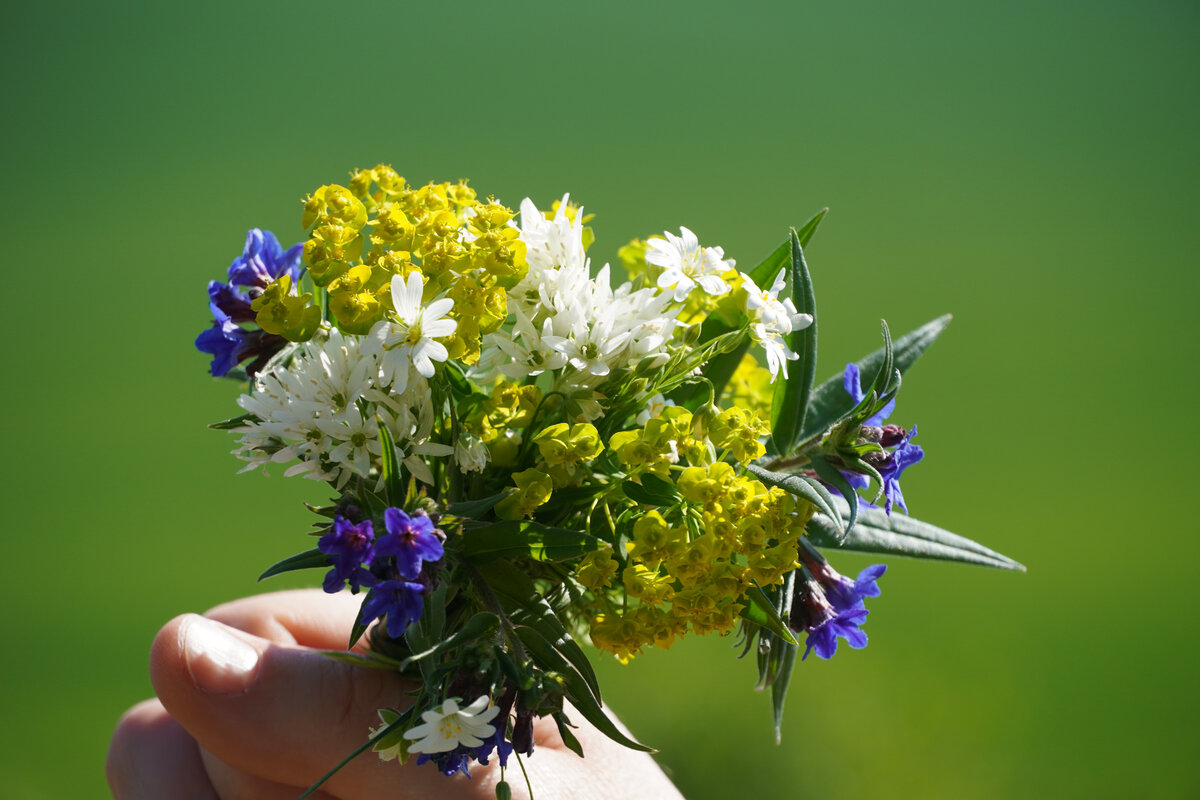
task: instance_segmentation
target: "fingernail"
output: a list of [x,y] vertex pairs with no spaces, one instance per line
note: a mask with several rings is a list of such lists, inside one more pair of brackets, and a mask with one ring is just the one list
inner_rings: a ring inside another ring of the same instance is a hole
[[183,633],[185,658],[189,673],[198,687],[207,692],[217,694],[231,694],[243,692],[248,688],[256,672],[259,656],[257,650],[246,642],[235,636],[222,624],[197,615],[189,620]]

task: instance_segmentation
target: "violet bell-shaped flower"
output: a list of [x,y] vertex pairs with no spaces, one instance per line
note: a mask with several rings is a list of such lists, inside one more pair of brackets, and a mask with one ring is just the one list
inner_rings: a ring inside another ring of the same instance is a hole
[[828,660],[837,652],[839,638],[844,639],[851,648],[858,649],[866,647],[868,639],[861,628],[868,614],[863,598],[880,594],[877,580],[887,568],[883,565],[874,565],[863,570],[853,583],[837,572],[805,541],[799,556],[804,563],[797,576],[794,588],[789,623],[794,631],[807,633],[804,659],[813,651],[820,658]]
[[420,574],[423,562],[440,560],[444,553],[442,542],[429,516],[417,513],[411,517],[399,508],[388,508],[385,512],[385,525],[388,532],[375,543],[375,554],[382,556],[395,556],[396,568],[399,575],[409,580],[416,580]]
[[332,557],[333,568],[325,576],[323,587],[326,592],[335,593],[343,588],[348,581],[352,593],[358,593],[360,586],[374,584],[377,580],[367,568],[374,556],[374,536],[372,522],[368,519],[356,525],[337,515],[332,530],[319,539],[318,549]]

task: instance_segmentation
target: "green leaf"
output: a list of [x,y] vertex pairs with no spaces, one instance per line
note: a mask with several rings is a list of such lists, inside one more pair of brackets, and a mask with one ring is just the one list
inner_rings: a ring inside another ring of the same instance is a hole
[[511,492],[509,488],[488,497],[476,500],[455,502],[449,505],[446,510],[449,514],[459,517],[474,519],[478,519],[491,510],[496,504]]
[[582,677],[540,633],[526,626],[517,626],[516,633],[531,654],[543,669],[556,671],[563,675],[566,697],[585,718],[612,740],[631,749],[652,753],[657,751],[626,737],[604,712]]
[[797,234],[801,247],[807,247],[811,239],[822,221],[829,211],[829,207],[825,207],[806,222],[797,232]]
[[792,300],[798,312],[811,315],[813,320],[810,325],[800,330],[789,333],[786,338],[788,347],[799,356],[789,369],[787,378],[776,382],[772,400],[771,417],[771,434],[777,453],[785,457],[791,455],[798,443],[815,377],[817,353],[817,321],[813,285],[797,233],[793,230],[791,236],[791,264],[788,277]]
[[[840,372],[818,386],[812,391],[803,429],[799,437],[800,441],[808,441],[820,435],[853,409],[856,404],[844,388],[843,376]],[[952,316],[947,314],[932,321],[895,341],[893,347],[894,368],[904,375],[950,323]],[[886,346],[856,362],[862,376],[878,374],[886,356]]]
[[[842,473],[822,456],[818,455],[813,458],[811,463],[820,478],[834,487],[844,498],[852,498],[854,502],[846,505],[847,513],[842,513],[842,506],[837,503],[837,498],[830,497],[846,524],[840,526],[832,521],[832,516],[820,520],[833,528],[841,528],[839,540],[844,540],[857,521],[858,511],[858,493]],[[822,518],[815,517],[812,519],[817,520]]]
[[359,640],[366,631],[367,625],[362,622],[362,611],[370,597],[370,592],[366,592],[358,612],[356,615],[354,624],[351,631],[347,646],[348,651],[353,649]]
[[564,745],[581,757],[584,757],[583,749],[578,740],[570,730],[570,723],[565,713],[561,712],[557,712],[552,715],[555,721],[561,738]]
[[770,486],[776,486],[813,504],[817,511],[823,514],[839,528],[841,527],[841,518],[836,509],[832,496],[822,483],[805,475],[795,475],[770,471],[751,463],[747,468],[749,472]]
[[462,535],[463,556],[473,561],[502,557],[528,557],[540,561],[558,561],[582,555],[598,549],[601,545],[601,540],[588,534],[573,530],[551,527],[529,520],[500,522],[464,531]]
[[229,430],[238,428],[251,421],[256,421],[258,418],[253,413],[247,413],[219,422],[208,425],[207,428],[218,430]]
[[782,735],[781,727],[785,700],[787,691],[796,662],[799,645],[785,642],[779,642],[774,645],[780,648],[778,665],[776,669],[775,677],[771,685],[772,704],[775,736],[777,745],[781,743]]
[[666,480],[651,472],[645,472],[640,477],[641,485],[652,494],[666,498],[672,503],[679,499],[677,487],[673,482]]
[[292,571],[307,569],[327,567],[331,564],[330,556],[316,548],[312,549],[285,559],[268,568],[258,579],[260,581],[281,574]]
[[321,654],[338,661],[361,667],[394,671],[401,667],[401,662],[385,655],[372,651],[358,651],[320,650]]
[[599,684],[593,668],[586,655],[570,635],[546,599],[536,588],[529,576],[507,560],[495,560],[478,565],[477,569],[497,596],[502,606],[514,622],[533,628],[550,642],[581,674],[597,701],[601,701]]
[[659,506],[665,506],[673,504],[678,498],[673,486],[669,492],[653,484],[649,484],[645,479],[647,475],[642,475],[642,484],[632,480],[623,480],[622,489],[628,498],[640,504]]
[[[437,640],[429,647],[406,658],[397,665],[398,670],[403,670],[411,665],[448,652],[461,645],[488,637],[498,629],[500,624],[499,618],[494,613],[483,611],[475,614],[469,619],[454,633],[444,639]],[[422,637],[416,637],[426,642],[430,641]]]
[[781,640],[794,644],[798,643],[790,629],[780,616],[778,610],[757,583],[753,583],[745,592],[745,596],[749,602],[740,615],[768,630]]
[[394,441],[382,417],[377,416],[377,421],[382,454],[381,459],[381,465],[385,497],[389,506],[398,507],[403,506],[403,488],[399,472]]
[[[1026,571],[1023,565],[978,543],[917,519],[897,513],[890,516],[880,509],[863,508],[858,511],[858,524],[840,541],[836,536],[833,527],[822,518],[814,517],[808,530],[809,539],[816,545],[853,551],[906,556],[915,558],[954,561],[1017,571]],[[844,519],[852,513],[849,504],[841,498],[834,499]]]

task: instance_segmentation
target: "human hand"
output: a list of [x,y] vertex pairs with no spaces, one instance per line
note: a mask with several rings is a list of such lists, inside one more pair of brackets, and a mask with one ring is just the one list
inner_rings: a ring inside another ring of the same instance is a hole
[[[393,673],[351,666],[314,652],[318,649],[341,649],[358,611],[358,597],[307,590],[254,596],[219,606],[202,617],[190,614],[175,618],[160,631],[151,649],[150,674],[157,696],[132,707],[119,722],[108,753],[107,776],[116,800],[277,800],[292,800],[365,740],[370,726],[379,726],[376,709],[407,704],[406,683]],[[546,717],[535,725],[536,752],[523,762],[538,799],[620,797],[677,800],[682,797],[650,756],[615,744],[576,714],[574,731],[587,756],[581,759],[563,745],[553,721]],[[337,773],[313,797],[322,800],[402,800],[430,798],[492,799],[501,774],[494,758],[488,767],[474,766],[470,780],[461,775],[445,778],[431,765],[383,763],[369,750]],[[510,759],[506,776],[514,797],[528,797],[519,767]]]

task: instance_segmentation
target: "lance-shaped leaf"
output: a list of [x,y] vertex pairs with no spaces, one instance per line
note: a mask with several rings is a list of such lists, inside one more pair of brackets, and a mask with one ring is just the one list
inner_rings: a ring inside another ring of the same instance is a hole
[[[759,287],[770,287],[780,271],[787,265],[792,254],[794,238],[802,248],[807,246],[829,209],[825,207],[786,239],[755,267],[746,273]],[[716,399],[719,399],[726,385],[749,348],[749,342],[743,342],[734,349],[711,360],[704,368],[704,373],[713,385]],[[700,341],[707,341],[721,334],[729,332],[732,328],[716,318],[711,318],[702,325]],[[699,406],[699,400],[686,405],[691,411]]]
[[491,496],[477,500],[459,501],[451,504],[446,508],[447,513],[459,517],[474,519],[479,519],[494,507],[499,501],[503,499],[510,493],[511,489],[506,489]]
[[567,698],[586,719],[612,740],[630,749],[654,753],[655,749],[641,744],[624,735],[605,713],[590,691],[582,677],[540,633],[526,626],[517,626],[516,631],[517,635],[541,668],[547,671],[554,671],[562,675]]
[[781,640],[794,644],[798,643],[794,636],[780,616],[779,611],[757,583],[753,583],[744,594],[749,603],[741,612],[741,616],[768,630]]
[[[817,455],[812,459],[812,465],[819,476],[841,493],[843,497],[849,497],[857,501],[858,496],[855,489],[838,469],[827,461],[823,456]],[[841,516],[845,520],[838,541],[844,540],[856,523],[858,514],[858,507],[857,502],[852,506],[846,505],[847,511]],[[838,527],[827,517],[822,520],[832,529]],[[835,506],[841,515],[841,507],[834,501]]]
[[[842,374],[838,374],[819,385],[812,391],[804,424],[799,441],[808,441],[818,436],[841,419],[855,407],[854,399],[845,391]],[[910,332],[893,343],[893,367],[903,374],[914,364],[951,321],[952,315],[946,314]],[[862,376],[878,375],[888,353],[885,346],[856,362]]]
[[778,487],[808,501],[836,527],[841,529],[841,518],[836,508],[832,495],[825,486],[818,481],[808,476],[774,472],[752,464],[747,467],[748,471],[768,485]]
[[285,559],[275,564],[262,573],[258,579],[260,581],[270,577],[292,571],[315,568],[321,568],[330,566],[331,562],[330,556],[316,548],[312,549]]
[[776,645],[779,649],[779,661],[775,678],[771,685],[773,717],[776,743],[780,745],[782,737],[782,722],[784,706],[786,695],[795,666],[799,645],[780,641]]
[[478,571],[498,598],[502,607],[508,614],[513,622],[533,628],[550,642],[576,668],[587,684],[597,701],[601,700],[599,684],[593,668],[582,650],[567,631],[546,599],[537,589],[528,574],[506,560],[498,559],[478,564]]
[[601,541],[595,537],[578,531],[552,527],[528,520],[506,521],[464,531],[462,535],[462,551],[464,556],[473,561],[501,557],[528,557],[540,561],[555,561],[576,557],[595,550],[601,546]]
[[817,321],[813,286],[797,232],[793,230],[791,236],[791,264],[787,275],[792,300],[798,312],[812,315],[812,323],[801,330],[790,332],[785,338],[788,347],[799,356],[788,370],[788,377],[776,383],[773,395],[771,413],[771,434],[777,453],[783,456],[791,455],[800,437],[815,376],[817,353]]
[[385,498],[390,506],[399,507],[403,502],[403,488],[399,473],[399,467],[393,438],[382,417],[376,416],[379,433],[381,449],[381,467]]
[[[915,558],[954,561],[1017,571],[1026,571],[1023,565],[976,542],[906,515],[894,514],[890,516],[880,509],[864,507],[857,511],[858,522],[840,542],[837,538],[834,527],[821,517],[814,517],[807,531],[812,543],[822,546],[861,552],[908,556]],[[850,505],[842,498],[833,498],[844,519],[851,515]]]

